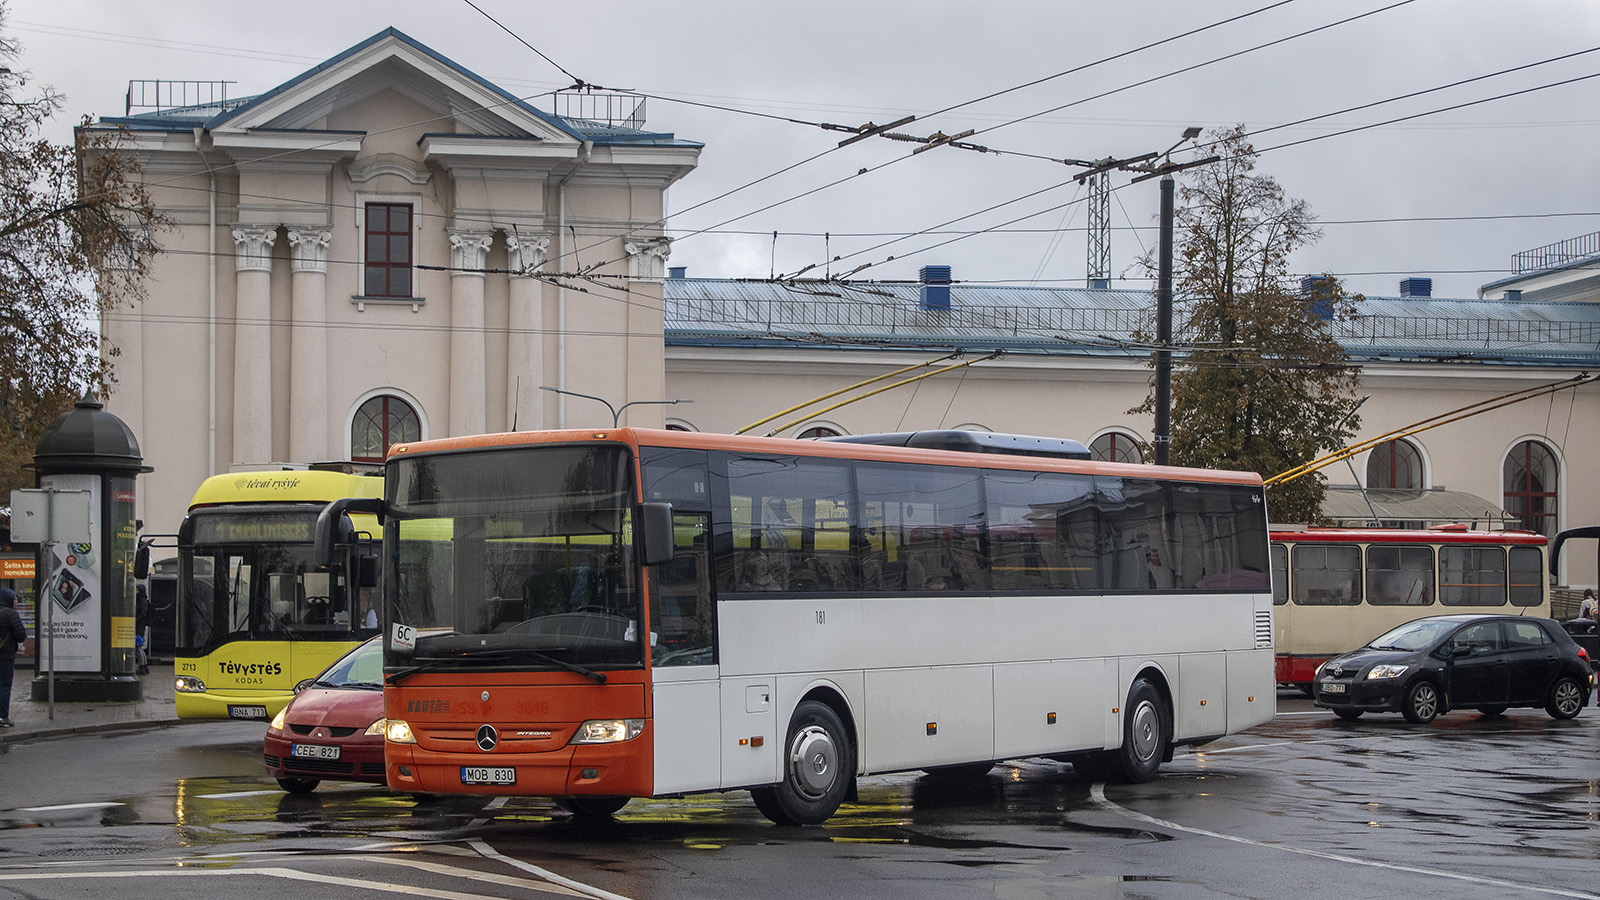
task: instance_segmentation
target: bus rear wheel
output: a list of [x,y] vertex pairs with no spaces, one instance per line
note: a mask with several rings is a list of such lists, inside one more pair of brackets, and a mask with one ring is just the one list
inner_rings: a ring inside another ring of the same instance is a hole
[[788,729],[783,752],[783,780],[771,786],[751,790],[756,807],[768,818],[779,825],[814,825],[823,823],[836,811],[848,792],[854,771],[854,754],[849,735],[838,715],[827,705],[814,701],[804,701],[797,706]]
[[1129,692],[1123,720],[1123,739],[1120,747],[1110,753],[1107,760],[1110,776],[1127,783],[1141,783],[1153,780],[1166,754],[1171,729],[1169,712],[1159,690],[1148,679],[1140,678],[1135,680]]

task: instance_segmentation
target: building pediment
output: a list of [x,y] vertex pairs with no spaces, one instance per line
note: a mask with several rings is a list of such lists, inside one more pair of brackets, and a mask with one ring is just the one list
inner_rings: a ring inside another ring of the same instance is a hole
[[493,136],[576,147],[582,140],[560,120],[537,109],[394,29],[388,29],[301,75],[211,120],[207,126],[214,135],[323,130],[339,111],[358,105],[386,91],[397,93],[438,117],[417,123],[419,131]]

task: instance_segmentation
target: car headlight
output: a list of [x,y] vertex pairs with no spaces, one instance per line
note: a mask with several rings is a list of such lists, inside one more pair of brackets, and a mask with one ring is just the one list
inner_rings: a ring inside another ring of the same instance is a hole
[[282,732],[286,725],[286,720],[287,706],[276,714],[269,725],[269,730]]
[[417,741],[408,723],[403,720],[394,720],[380,719],[374,726],[382,724],[382,731],[386,741],[405,744],[415,744]]
[[635,738],[643,731],[644,719],[614,719],[612,720],[589,720],[581,724],[570,742],[572,744],[593,744],[623,742]]
[[1366,676],[1367,680],[1394,678],[1400,676],[1410,668],[1406,665],[1380,664],[1369,670]]
[[380,718],[367,727],[363,734],[367,736],[371,736],[386,735],[387,725],[387,719]]
[[207,689],[204,683],[200,679],[189,676],[178,676],[175,682],[175,691],[185,693],[205,693]]

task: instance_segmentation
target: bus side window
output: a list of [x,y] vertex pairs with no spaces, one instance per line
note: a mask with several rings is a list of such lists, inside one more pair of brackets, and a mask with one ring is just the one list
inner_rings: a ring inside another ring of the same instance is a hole
[[707,523],[705,515],[674,515],[675,555],[671,562],[648,569],[651,585],[651,646],[652,664],[658,666],[701,665],[715,663],[714,616],[706,540]]

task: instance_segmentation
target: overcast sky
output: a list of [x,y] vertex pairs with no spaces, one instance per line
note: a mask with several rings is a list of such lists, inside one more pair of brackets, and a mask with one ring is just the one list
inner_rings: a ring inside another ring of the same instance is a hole
[[[67,96],[52,135],[64,140],[78,116],[121,116],[129,80],[231,81],[230,97],[264,92],[390,25],[519,97],[536,95],[580,80],[704,105],[650,99],[646,127],[705,144],[698,169],[669,192],[676,242],[669,263],[705,277],[764,277],[818,264],[808,275],[875,264],[855,277],[912,278],[923,264],[950,264],[958,280],[1082,286],[1086,271],[1086,212],[1073,167],[1051,160],[1126,157],[1169,148],[1188,126],[1269,128],[1600,47],[1600,4],[1589,0],[1413,0],[1386,10],[1395,0],[1249,0],[1072,3],[1065,0],[762,3],[749,0],[684,0],[601,4],[472,0],[241,3],[179,0],[10,0],[6,34],[24,46],[20,66]],[[1338,132],[1600,73],[1600,51],[1445,90],[1260,134],[1258,168],[1307,204],[1323,225],[1323,239],[1294,257],[1296,271],[1341,273],[1354,291],[1393,296],[1404,276],[1431,276],[1436,296],[1466,297],[1509,272],[1513,253],[1600,230],[1599,77],[1346,134]],[[912,143],[862,141],[714,202],[707,201],[834,148],[845,135],[784,119],[851,125],[924,115],[1061,73],[1060,77],[911,123],[898,131],[920,135],[978,130],[968,141],[1006,153],[983,154],[944,147],[911,157]],[[1113,285],[1148,287],[1132,260],[1156,241],[1157,183],[1117,174],[1111,204]],[[1140,47],[1238,16],[1246,17],[1148,50]],[[1334,26],[1256,51],[1251,48],[1330,24]],[[986,233],[952,241],[954,229]],[[937,230],[881,247],[893,237]]]

